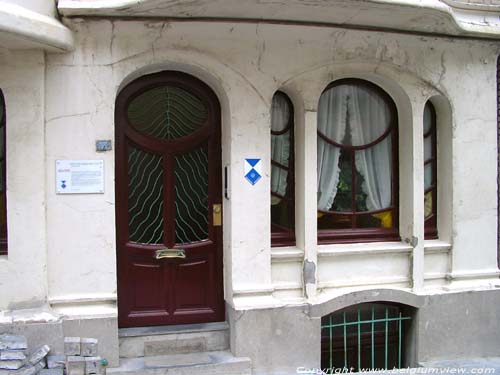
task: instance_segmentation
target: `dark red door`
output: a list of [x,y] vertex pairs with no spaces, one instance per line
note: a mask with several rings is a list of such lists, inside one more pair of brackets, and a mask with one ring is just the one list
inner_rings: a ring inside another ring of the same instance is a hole
[[222,271],[221,180],[220,114],[218,99],[210,88],[195,78],[183,73],[167,71],[142,77],[126,86],[117,97],[115,114],[116,128],[116,206],[119,322],[121,327],[195,323],[224,320]]

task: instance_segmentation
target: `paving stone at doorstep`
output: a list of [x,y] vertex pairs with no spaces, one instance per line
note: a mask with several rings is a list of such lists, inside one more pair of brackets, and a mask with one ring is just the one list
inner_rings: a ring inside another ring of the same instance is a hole
[[66,371],[67,375],[85,375],[85,357],[77,356],[67,356],[66,361]]
[[81,354],[82,356],[91,357],[96,357],[98,354],[98,340],[94,338],[82,338],[81,341]]
[[85,357],[85,375],[93,375],[91,374],[97,375],[101,375],[102,373],[101,357]]
[[0,360],[25,360],[26,358],[25,351],[23,350],[0,350]]
[[53,368],[51,369],[42,369],[39,373],[39,375],[64,375],[64,370],[61,368]]
[[26,337],[21,335],[3,334],[4,335],[0,335],[0,350],[7,350],[16,349],[25,350],[29,347],[27,345],[27,341]]
[[0,362],[0,369],[9,370],[16,370],[22,367],[24,363],[24,361],[20,360],[3,360],[1,361]]
[[43,346],[39,348],[33,352],[29,359],[29,363],[33,365],[34,365],[41,361],[47,356],[50,351],[50,347],[47,345],[43,345]]
[[79,356],[81,352],[81,341],[80,337],[65,337],[64,340],[64,354],[67,356]]
[[47,358],[47,365],[48,369],[60,368],[64,368],[65,366],[66,357],[63,355],[48,355]]

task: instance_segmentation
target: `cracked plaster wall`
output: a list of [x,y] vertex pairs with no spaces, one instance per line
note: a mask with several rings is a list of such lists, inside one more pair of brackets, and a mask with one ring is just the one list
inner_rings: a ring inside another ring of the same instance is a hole
[[[42,51],[27,51],[21,52],[3,51],[0,55],[0,89],[3,93],[6,104],[7,144],[7,162],[8,250],[8,256],[0,256],[0,310],[23,309],[42,306],[46,301],[47,293],[47,258],[45,212],[45,156],[44,139],[45,59]],[[0,323],[5,320],[0,312]]]
[[[296,297],[302,293],[300,274],[290,269],[272,274],[269,232],[269,109],[273,93],[280,88],[288,92],[305,113],[305,135],[313,141],[316,105],[322,90],[334,79],[349,76],[365,77],[379,84],[391,94],[400,110],[401,168],[401,188],[409,199],[401,203],[401,232],[410,239],[417,231],[422,234],[423,226],[414,222],[424,214],[415,181],[423,184],[421,167],[410,157],[423,158],[421,149],[410,152],[417,136],[425,100],[436,95],[448,98],[453,115],[450,121],[450,147],[453,151],[449,176],[453,183],[452,210],[444,220],[450,225],[448,242],[453,243],[451,272],[496,272],[496,57],[500,49],[495,42],[457,40],[316,27],[229,23],[85,20],[73,19],[65,22],[75,33],[75,49],[72,53],[47,55],[46,80],[46,143],[49,298],[66,301],[82,298],[113,298],[116,291],[114,200],[114,153],[95,153],[95,139],[114,139],[114,101],[120,88],[140,75],[164,69],[180,70],[193,74],[211,85],[220,98],[223,111],[223,164],[230,166],[230,200],[224,200],[225,289],[228,302],[240,306],[268,306],[278,303],[272,296],[273,285],[292,275]],[[56,159],[105,159],[105,195],[55,196],[54,163]],[[354,257],[348,254],[346,262],[356,267],[344,267],[342,276],[352,281],[361,273],[375,283],[383,284],[382,273],[398,277],[397,286],[409,286],[411,257],[403,256],[384,258],[386,266],[375,268],[370,255]],[[264,178],[253,187],[242,178],[244,157],[263,157]],[[317,247],[310,242],[314,233],[308,232],[298,250],[315,253]],[[329,271],[328,261],[318,268],[325,282],[335,283],[335,273]],[[446,253],[440,272],[449,272]],[[310,167],[315,165],[315,157],[308,157]],[[311,231],[312,226],[305,223],[303,231]],[[314,213],[313,202],[305,208]],[[315,189],[313,180],[307,189]]]

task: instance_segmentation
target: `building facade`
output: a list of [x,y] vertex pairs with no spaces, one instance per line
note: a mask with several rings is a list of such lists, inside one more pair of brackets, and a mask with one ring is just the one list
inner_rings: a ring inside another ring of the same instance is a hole
[[[50,343],[54,351],[62,351],[62,336],[97,336],[112,368],[120,366],[120,332],[129,327],[173,325],[225,321],[229,324],[230,351],[235,357],[250,357],[254,374],[293,373],[299,368],[319,368],[332,357],[332,313],[359,306],[397,306],[410,322],[400,340],[400,367],[443,358],[498,356],[500,297],[497,243],[497,127],[497,69],[500,5],[493,1],[311,1],[226,3],[222,1],[164,2],[152,0],[136,2],[60,0],[56,9],[51,2],[1,3],[0,89],[4,100],[7,247],[0,259],[0,332],[23,332],[35,341]],[[96,160],[104,172],[84,168],[72,174],[74,195],[65,192],[64,167]],[[104,191],[76,189],[101,183]]]

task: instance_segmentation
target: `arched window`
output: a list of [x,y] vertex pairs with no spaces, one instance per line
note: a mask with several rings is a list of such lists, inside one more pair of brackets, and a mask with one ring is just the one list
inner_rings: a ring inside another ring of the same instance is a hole
[[398,161],[397,112],[394,102],[385,92],[375,85],[367,81],[355,79],[343,79],[330,84],[320,97],[318,112],[318,129],[317,168],[318,172],[317,191],[318,215],[318,243],[353,242],[363,242],[399,239],[398,230]]
[[284,92],[277,91],[273,97],[271,111],[271,242],[272,246],[283,246],[295,244],[294,196],[294,112],[292,102]]
[[7,211],[6,188],[6,111],[4,98],[2,93],[0,90],[0,255],[6,255],[8,247],[7,244]]
[[321,322],[321,369],[328,369],[328,374],[366,370],[403,368],[409,364],[411,356],[408,349],[411,344],[412,318],[416,311],[411,307],[394,303],[376,302],[374,303],[366,303],[350,306],[322,317]]
[[424,118],[423,116],[424,126],[423,134],[424,140],[424,206],[425,228],[425,239],[430,239],[437,238],[437,145],[436,122],[436,113],[434,107],[429,100],[424,107]]

